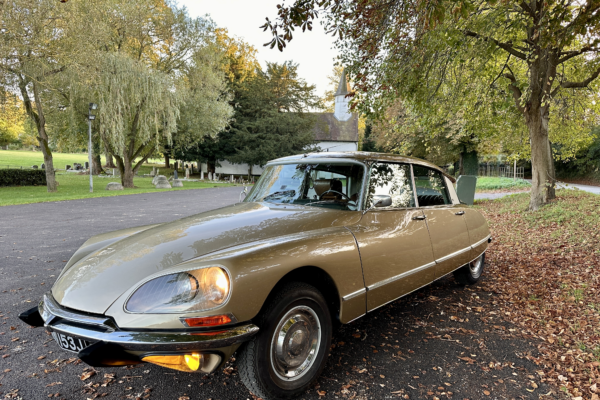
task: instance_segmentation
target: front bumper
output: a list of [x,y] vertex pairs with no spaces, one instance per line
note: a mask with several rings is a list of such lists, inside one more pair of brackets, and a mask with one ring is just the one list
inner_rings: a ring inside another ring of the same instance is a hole
[[89,346],[78,351],[78,356],[85,362],[93,366],[110,366],[140,363],[143,358],[149,355],[174,355],[192,352],[201,354],[209,361],[201,372],[212,372],[228,358],[239,345],[253,337],[260,329],[252,324],[244,324],[232,327],[218,327],[212,331],[188,329],[177,331],[168,330],[162,331],[131,331],[119,328],[111,318],[107,317],[90,315],[65,309],[57,303],[49,292],[44,295],[37,308],[41,319],[35,315],[35,309],[24,312],[21,318],[29,324],[40,326],[40,321],[49,332],[65,335],[88,342]]

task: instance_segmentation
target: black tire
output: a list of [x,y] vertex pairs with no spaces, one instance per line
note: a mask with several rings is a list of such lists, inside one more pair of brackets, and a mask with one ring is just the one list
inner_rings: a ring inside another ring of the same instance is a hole
[[485,263],[485,252],[476,259],[460,268],[454,272],[454,276],[457,282],[461,285],[466,285],[473,284],[479,281],[484,269]]
[[[291,399],[304,393],[321,373],[325,366],[331,344],[332,328],[331,316],[325,300],[321,293],[313,286],[303,283],[291,283],[281,288],[256,320],[261,332],[244,345],[238,358],[238,370],[242,381],[251,392],[265,400],[278,399]],[[305,356],[304,361],[307,365],[304,369],[300,369],[304,363],[290,371],[281,369],[284,364],[276,354],[285,354],[291,359],[291,363],[298,362]],[[283,321],[290,321],[291,315],[300,315],[303,319],[291,325],[284,325]],[[274,339],[277,331],[284,335],[277,343]],[[284,377],[281,373],[290,374],[290,378]],[[305,351],[311,347],[314,351]],[[314,348],[316,341],[319,347]],[[318,322],[319,328],[314,328]],[[298,349],[304,349],[295,354]],[[287,328],[287,333],[282,331]]]

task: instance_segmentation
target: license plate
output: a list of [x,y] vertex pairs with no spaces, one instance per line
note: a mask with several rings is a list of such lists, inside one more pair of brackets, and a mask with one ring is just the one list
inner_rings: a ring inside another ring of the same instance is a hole
[[76,338],[57,332],[51,332],[54,339],[61,348],[65,350],[77,353],[83,349],[91,345],[91,343],[82,339]]

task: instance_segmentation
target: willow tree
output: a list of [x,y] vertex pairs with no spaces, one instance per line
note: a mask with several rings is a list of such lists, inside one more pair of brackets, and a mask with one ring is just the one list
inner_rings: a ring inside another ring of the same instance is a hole
[[[503,87],[488,92],[478,102],[489,104],[489,95],[508,97],[527,128],[533,172],[533,181],[529,209],[536,210],[553,196],[554,174],[549,135],[552,116],[560,105],[561,96],[576,91],[590,89],[600,74],[600,40],[597,33],[600,28],[600,3],[596,1],[552,0],[512,0],[500,2],[493,0],[401,0],[397,1],[375,0],[366,2],[357,0],[295,0],[291,5],[279,7],[277,22],[268,21],[264,29],[271,29],[274,35],[271,45],[282,49],[293,36],[294,28],[310,29],[315,18],[324,15],[331,30],[339,35],[344,57],[361,91],[375,102],[377,96],[394,95],[418,102],[433,102],[439,88],[449,77],[479,78],[478,71],[489,69],[491,78],[485,83],[489,87]],[[428,95],[424,97],[422,89],[428,89]]]
[[162,140],[171,141],[171,134],[176,131],[180,104],[180,96],[171,77],[164,73],[147,67],[145,63],[132,59],[124,54],[106,54],[98,68],[98,76],[93,88],[98,105],[96,121],[96,128],[116,162],[121,175],[121,182],[125,188],[134,188],[133,177],[140,167],[151,155],[157,151]]

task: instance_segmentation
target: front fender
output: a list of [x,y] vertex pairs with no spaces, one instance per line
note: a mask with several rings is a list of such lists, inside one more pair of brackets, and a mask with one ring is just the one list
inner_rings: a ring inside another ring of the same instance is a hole
[[[180,264],[177,269],[187,269],[212,265],[221,265],[227,268],[231,275],[231,296],[228,302],[220,308],[204,312],[185,313],[186,316],[205,316],[232,313],[238,321],[249,321],[257,315],[271,291],[286,274],[300,267],[309,266],[320,268],[330,276],[336,285],[340,298],[340,321],[346,323],[365,314],[365,289],[359,252],[353,235],[345,227],[333,227],[280,237],[229,248]],[[124,303],[135,289],[133,288],[121,296],[107,311],[107,315],[113,317],[121,328],[173,329],[181,328],[180,314],[134,314],[124,311]]]

